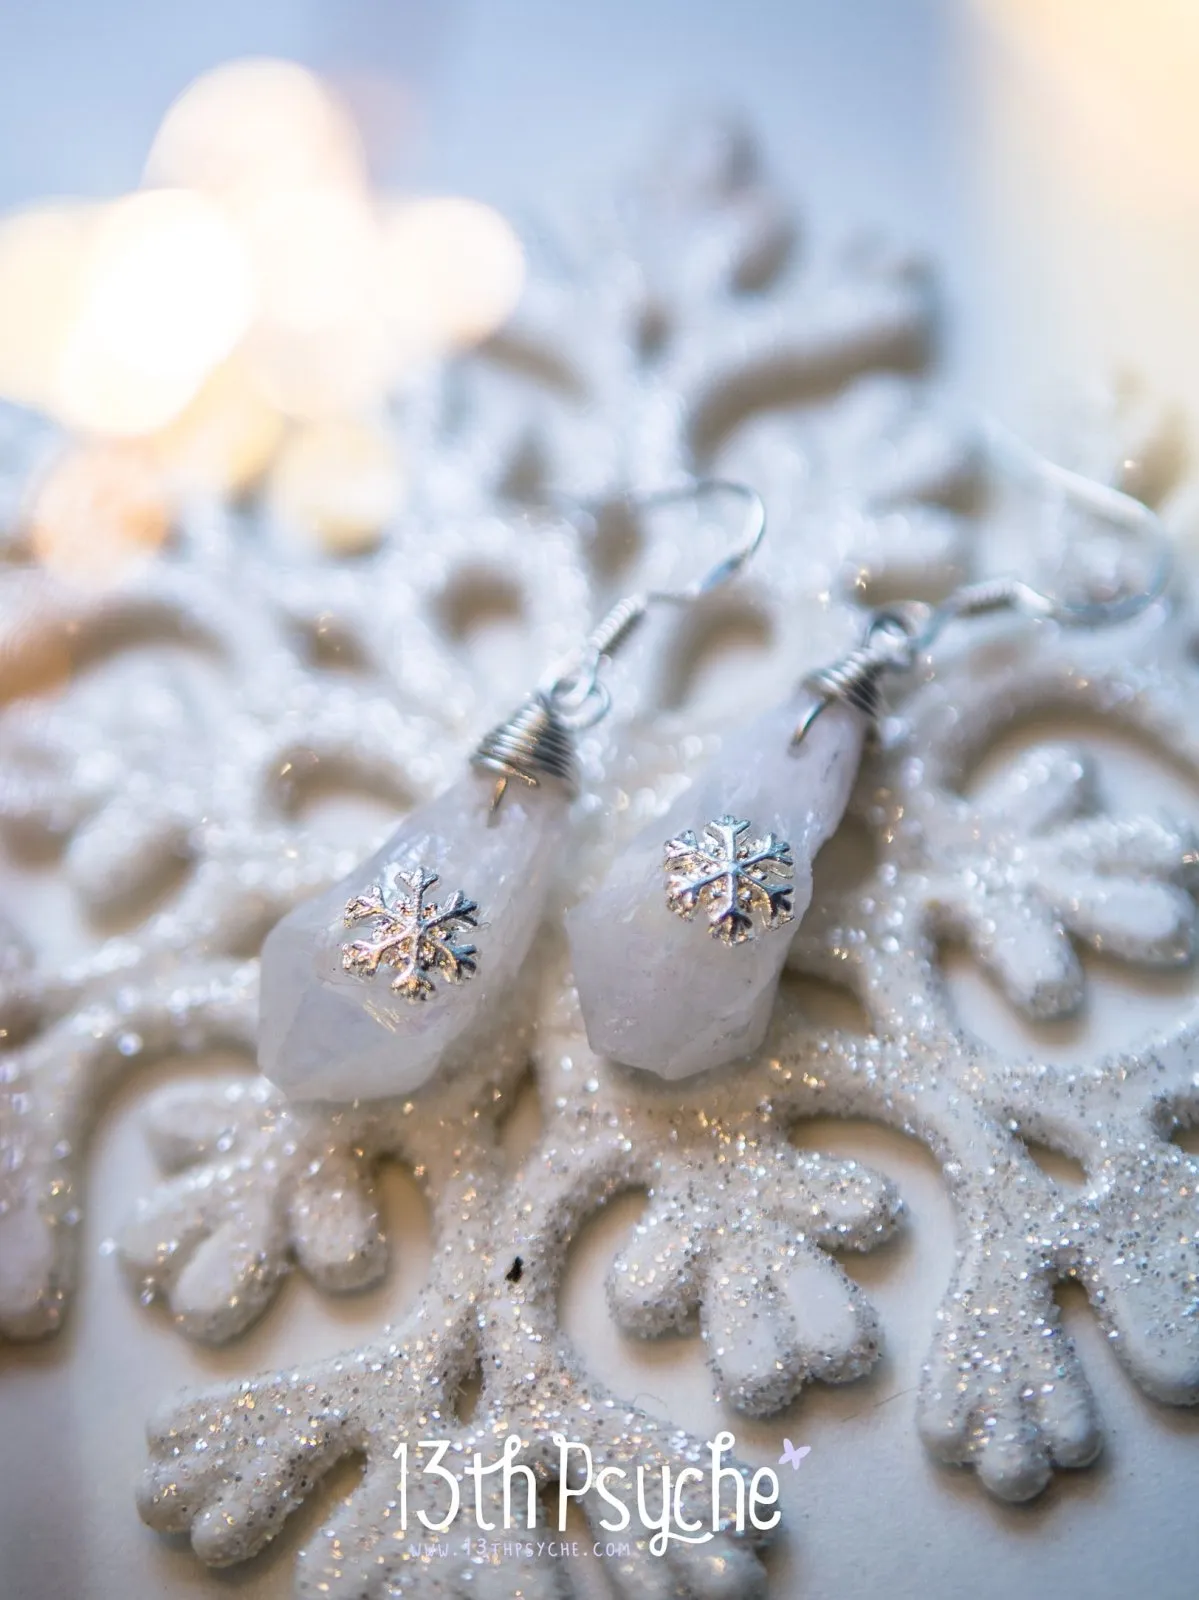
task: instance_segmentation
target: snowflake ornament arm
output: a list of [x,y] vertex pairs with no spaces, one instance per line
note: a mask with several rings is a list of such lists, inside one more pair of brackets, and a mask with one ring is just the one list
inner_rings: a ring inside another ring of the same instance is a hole
[[138,1063],[225,1047],[251,1049],[255,1030],[256,970],[250,965],[225,963],[174,974],[169,981],[119,985],[106,1005],[97,1001],[35,1036],[5,1058],[0,1086],[0,1147],[6,1159],[0,1178],[0,1333],[27,1340],[59,1329],[74,1286],[81,1207],[81,1163],[91,1128],[109,1089]]
[[[956,1198],[963,1243],[937,1317],[933,1344],[923,1369],[916,1421],[928,1452],[946,1464],[975,1467],[983,1486],[1000,1499],[1019,1503],[1045,1489],[1054,1469],[1088,1466],[1102,1450],[1103,1434],[1094,1397],[1054,1296],[1055,1283],[1065,1277],[1051,1245],[1055,1233],[1069,1226],[1061,1201],[1017,1141],[1005,1141],[983,1126],[993,1162],[989,1181],[966,1180]],[[995,1218],[994,1187],[1021,1198],[1029,1210],[1024,1218]]]
[[[654,1176],[649,1208],[610,1271],[607,1288],[611,1312],[625,1332],[643,1338],[687,1327],[696,1311],[719,1392],[735,1410],[750,1416],[770,1416],[792,1401],[808,1381],[847,1382],[871,1369],[881,1349],[881,1334],[874,1308],[826,1252],[871,1249],[884,1242],[898,1225],[903,1207],[888,1180],[855,1162],[798,1153],[784,1141],[733,1136],[739,1159],[723,1163],[716,1152],[733,1131],[716,1123],[706,1130],[711,1149],[684,1147],[684,1158],[661,1163]],[[752,1240],[742,1238],[737,1219],[766,1212]],[[700,1175],[710,1162],[713,1177],[705,1184]]]
[[[149,1427],[150,1461],[138,1496],[142,1519],[162,1532],[189,1535],[199,1559],[216,1567],[243,1561],[264,1548],[338,1460],[358,1451],[367,1459],[364,1480],[297,1558],[297,1593],[339,1600],[388,1600],[400,1593],[426,1600],[458,1600],[465,1594],[507,1600],[514,1594],[512,1565],[494,1560],[474,1523],[475,1492],[466,1472],[475,1450],[486,1460],[497,1460],[512,1433],[525,1441],[516,1461],[530,1468],[556,1513],[557,1461],[550,1433],[577,1444],[567,1464],[573,1471],[585,1446],[597,1472],[610,1465],[643,1470],[651,1486],[664,1469],[706,1462],[709,1452],[699,1440],[658,1422],[596,1387],[582,1385],[566,1351],[535,1336],[541,1319],[502,1318],[499,1325],[531,1353],[528,1381],[518,1388],[485,1389],[475,1421],[465,1425],[453,1409],[473,1348],[470,1307],[446,1305],[431,1292],[399,1329],[351,1355],[214,1389],[166,1407]],[[654,1553],[633,1508],[631,1523],[604,1569],[618,1600],[726,1600],[731,1586],[748,1600],[764,1600],[767,1580],[756,1553],[770,1535],[721,1528],[704,1544],[671,1543]],[[562,1561],[521,1562],[519,1593],[533,1600],[564,1600],[576,1593]],[[443,1530],[449,1496],[446,1482],[421,1473],[421,1439],[448,1440],[442,1460],[457,1482],[461,1518]],[[555,1538],[560,1530],[539,1503],[529,1528],[518,1478],[512,1502],[516,1525],[493,1535],[502,1541]],[[680,1487],[680,1513],[693,1528],[711,1525],[711,1491],[701,1472]],[[597,1541],[611,1540],[612,1506],[591,1490],[580,1502]],[[502,1506],[486,1493],[479,1508],[493,1530],[503,1529]],[[408,1446],[406,1493],[401,1486],[400,1446]],[[748,1479],[747,1469],[726,1458],[724,1463]]]
[[1195,838],[1190,829],[1153,818],[1116,819],[1086,814],[1093,810],[1094,765],[1085,755],[1068,747],[1044,746],[1030,750],[968,804],[936,804],[925,830],[930,856],[926,895],[937,928],[960,936],[1017,1007],[1031,1017],[1054,1017],[1076,1010],[1083,997],[1083,977],[1071,940],[1152,968],[1181,965],[1193,957],[1196,907],[1183,885],[1194,880]]
[[349,1292],[376,1282],[386,1268],[388,1248],[376,1200],[376,1171],[383,1160],[399,1161],[412,1170],[429,1197],[436,1249],[471,1215],[483,1233],[497,1159],[496,1123],[507,1111],[526,1067],[528,1042],[521,1012],[527,999],[517,995],[487,1057],[412,1098],[351,1109],[293,1105],[262,1077],[229,1086],[170,1086],[151,1101],[149,1134],[167,1179],[139,1204],[117,1239],[122,1266],[144,1300],[164,1299],[182,1333],[199,1342],[222,1343],[242,1333],[262,1313],[286,1275],[297,1267],[325,1292]]
[[[1073,747],[1033,746],[970,799],[932,782],[906,783],[901,758],[883,768],[872,819],[885,836],[881,865],[864,886],[848,894],[826,893],[810,908],[789,955],[792,967],[853,986],[885,1031],[904,1026],[902,1010],[890,1007],[891,994],[925,993],[940,936],[962,941],[1017,1010],[1034,1021],[1076,1012],[1086,991],[1075,944],[1151,969],[1175,967],[1192,960],[1195,944],[1196,833],[1189,825],[1155,817],[1115,818],[1095,811],[1093,760]],[[886,932],[893,900],[912,912],[910,941],[900,946]]]
[[[830,1068],[829,1040],[821,1043],[819,1079],[830,1084],[859,1059],[870,1066],[855,1095],[857,1108],[921,1138],[942,1160],[959,1220],[959,1253],[922,1386],[917,1418],[927,1446],[943,1460],[976,1466],[984,1486],[1004,1499],[1026,1499],[1044,1488],[1054,1466],[1083,1466],[1097,1454],[1102,1439],[1093,1397],[1052,1295],[1055,1282],[1068,1277],[1082,1282],[1135,1382],[1160,1398],[1187,1404],[1195,1399],[1195,1160],[1164,1139],[1172,1118],[1189,1115],[1193,1027],[1184,1023],[1173,1042],[1084,1069],[1021,1066],[961,1035],[939,981],[933,937],[939,929],[965,930],[979,955],[1000,946],[979,944],[992,916],[1019,915],[1025,948],[998,956],[1005,991],[1020,1009],[1035,1016],[1078,1003],[1082,980],[1069,937],[1102,932],[1100,947],[1149,966],[1186,959],[1191,939],[1194,844],[1190,830],[1154,820],[1095,817],[1092,766],[1076,752],[1043,746],[1027,752],[972,805],[936,781],[911,786],[901,757],[881,762],[879,814],[890,824],[883,865],[863,890],[828,897],[793,949],[796,964],[853,984],[882,1036],[866,1057],[844,1040],[838,1067]],[[1083,1163],[1089,1188],[1078,1198],[1065,1194],[1029,1158],[1029,1140],[1044,1143]],[[1084,702],[1104,680],[1095,659],[1087,660],[1077,693]],[[803,1046],[783,1056],[789,1071],[807,1076],[812,1058]],[[891,934],[900,907],[912,933],[903,946]],[[1112,644],[1114,677],[1128,672],[1122,645]],[[1090,922],[1075,912],[1093,884]],[[1128,1196],[1136,1196],[1136,1227],[1128,1221]],[[1069,985],[1058,982],[1064,948]],[[919,1063],[936,1063],[924,1079]]]
[[[199,1558],[218,1567],[248,1558],[273,1538],[286,1518],[339,1459],[356,1450],[365,1450],[372,1468],[385,1471],[394,1443],[371,1420],[369,1396],[384,1368],[394,1431],[418,1433],[421,1403],[441,1385],[451,1396],[464,1374],[457,1365],[465,1337],[461,1314],[440,1325],[430,1301],[389,1338],[346,1358],[316,1363],[309,1368],[226,1385],[164,1409],[148,1428],[151,1458],[139,1495],[139,1508],[145,1521],[164,1532],[188,1533]],[[256,1481],[273,1485],[273,1493],[248,1492]],[[346,1588],[336,1592],[346,1595],[375,1592]],[[434,1407],[430,1425],[442,1420]]]
[[380,1279],[386,1267],[387,1251],[374,1189],[373,1166],[352,1119],[291,1108],[265,1079],[256,1078],[225,1087],[173,1085],[157,1093],[147,1110],[150,1142],[167,1177],[151,1197],[141,1200],[116,1240],[122,1266],[143,1301],[165,1300],[180,1331],[200,1343],[219,1344],[239,1335],[261,1315],[294,1261],[323,1291],[340,1293],[365,1287]]
[[[831,1257],[831,1252],[875,1249],[891,1236],[903,1215],[899,1195],[886,1177],[861,1164],[796,1151],[776,1116],[764,1113],[763,1089],[770,1085],[756,1069],[748,1086],[740,1075],[711,1078],[695,1096],[675,1085],[640,1083],[635,1094],[591,1053],[573,1008],[545,1031],[538,1045],[539,1077],[549,1122],[539,1151],[543,1167],[572,1185],[571,1204],[578,1210],[631,1188],[649,1191],[648,1209],[608,1276],[608,1303],[619,1325],[634,1337],[647,1338],[692,1327],[697,1312],[717,1390],[737,1412],[767,1416],[791,1401],[809,1381],[845,1382],[870,1369],[880,1353],[881,1336],[874,1308]],[[569,1095],[579,1072],[588,1088],[584,1097]],[[632,1142],[628,1134],[634,1118],[647,1137]]]
[[[496,1600],[511,1594],[511,1573],[452,1535],[442,1559],[425,1560],[421,1545],[431,1537],[416,1521],[422,1509],[433,1523],[446,1514],[445,1486],[417,1472],[421,1439],[448,1439],[447,1467],[459,1479],[462,1508],[474,1502],[464,1471],[477,1449],[487,1461],[498,1459],[512,1433],[523,1441],[520,1457],[551,1490],[561,1462],[552,1444],[556,1434],[585,1446],[597,1472],[609,1465],[653,1475],[707,1459],[707,1446],[589,1383],[555,1325],[561,1254],[551,1241],[567,1239],[593,1200],[594,1158],[581,1189],[577,1170],[565,1165],[557,1182],[530,1192],[519,1181],[505,1197],[492,1172],[470,1172],[445,1185],[449,1207],[478,1219],[477,1244],[471,1251],[435,1249],[431,1278],[416,1309],[394,1333],[346,1356],[184,1398],[160,1415],[150,1428],[150,1463],[138,1502],[145,1521],[167,1532],[190,1532],[198,1556],[214,1566],[242,1560],[263,1547],[337,1459],[357,1450],[367,1457],[364,1482],[298,1560],[299,1591],[348,1600],[383,1600],[400,1591],[442,1600],[477,1591]],[[645,1595],[721,1600],[735,1576],[739,1594],[764,1597],[765,1577],[755,1553],[766,1534],[723,1527],[702,1547],[671,1545],[655,1554],[635,1515],[625,1545],[607,1571],[616,1595],[633,1600]],[[476,1362],[485,1379],[473,1422],[464,1424],[455,1413],[454,1398]],[[530,1594],[550,1597],[574,1592],[557,1586],[560,1563],[530,1567]],[[710,1517],[710,1489],[683,1493],[684,1515],[699,1523]],[[591,1493],[582,1506],[599,1539],[611,1508]],[[397,1449],[403,1443],[411,1460],[404,1530]],[[512,1247],[521,1250],[526,1268],[517,1282],[505,1270]],[[496,1258],[486,1220],[494,1218],[503,1253]],[[522,1498],[515,1495],[516,1516],[523,1520]]]
[[389,1255],[376,1196],[377,1169],[387,1159],[408,1166],[429,1198],[436,1250],[472,1215],[483,1233],[496,1167],[497,1122],[506,1114],[528,1064],[527,995],[516,994],[485,1056],[476,1053],[442,1084],[431,1084],[416,1097],[355,1108],[292,1104],[261,1076],[229,1085],[171,1085],[156,1093],[148,1107],[148,1137],[166,1179],[140,1202],[116,1238],[124,1273],[144,1301],[165,1300],[181,1333],[198,1342],[220,1344],[239,1335],[257,1320],[289,1272],[298,1267],[325,1293],[353,1291],[378,1281]]
[[[968,1113],[948,1095],[927,1108],[957,1178],[953,1190],[962,1225],[958,1258],[925,1372],[918,1410],[920,1434],[940,1459],[976,1466],[986,1487],[1004,1499],[1025,1500],[1046,1486],[1054,1466],[1077,1467],[1092,1461],[1103,1445],[1097,1405],[1052,1293],[1057,1281],[1081,1282],[1112,1347],[1133,1380],[1153,1397],[1171,1404],[1194,1404],[1199,1397],[1195,1323],[1199,1161],[1167,1140],[1177,1112],[1187,1115],[1194,1102],[1193,1053],[1197,1027],[1192,1019],[1170,1040],[1083,1070],[1042,1067],[1022,1071],[978,1051],[952,1062],[948,1085],[970,1085],[976,1098]],[[1028,1158],[1026,1140],[1042,1141],[1082,1161],[1088,1182],[1082,1192],[1064,1192]]]

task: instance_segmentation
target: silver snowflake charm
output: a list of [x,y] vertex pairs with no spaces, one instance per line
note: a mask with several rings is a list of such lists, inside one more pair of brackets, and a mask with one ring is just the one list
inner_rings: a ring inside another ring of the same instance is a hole
[[726,815],[704,826],[702,841],[691,829],[667,841],[664,847],[667,905],[679,916],[690,919],[699,908],[706,913],[712,935],[730,946],[753,939],[755,912],[765,930],[776,928],[790,921],[794,865],[790,844],[769,833],[758,839],[747,839],[752,823]]
[[458,941],[463,930],[477,927],[477,905],[458,890],[442,905],[428,903],[426,894],[438,881],[437,875],[420,866],[394,873],[387,888],[375,883],[347,903],[343,917],[346,925],[372,920],[374,937],[352,942],[342,946],[343,970],[364,977],[372,977],[381,965],[396,969],[390,988],[413,1001],[424,1001],[436,992],[430,973],[436,971],[452,983],[470,978],[476,971],[476,946]]

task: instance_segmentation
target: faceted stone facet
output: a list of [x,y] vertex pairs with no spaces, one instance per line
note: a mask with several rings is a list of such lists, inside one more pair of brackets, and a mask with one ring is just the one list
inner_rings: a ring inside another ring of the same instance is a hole
[[[513,781],[496,813],[489,812],[496,779],[471,770],[444,794],[410,814],[382,848],[338,885],[290,912],[269,934],[262,953],[259,1065],[264,1074],[295,1098],[345,1101],[407,1093],[427,1081],[445,1057],[480,1023],[513,982],[536,932],[566,819],[567,798],[555,784],[531,788]],[[416,881],[417,868],[438,877],[429,897],[447,907],[457,891],[477,904],[477,926],[467,930],[473,952],[456,982],[445,963],[430,968],[432,982],[393,988],[398,971],[384,961],[372,972],[359,957],[346,962],[345,949],[362,940],[363,918],[346,925],[346,907],[378,885],[394,904],[394,888],[406,893],[400,873]]]
[[[748,1054],[762,1043],[789,944],[812,897],[812,859],[841,821],[858,768],[864,728],[860,714],[836,702],[824,708],[797,746],[790,739],[813,700],[806,694],[775,709],[726,740],[719,758],[661,819],[643,830],[614,862],[600,888],[568,914],[568,926],[580,999],[589,1040],[598,1053],[667,1078],[683,1078]],[[701,834],[706,825],[725,816],[748,820],[755,835],[773,834],[790,844],[794,865],[791,920],[733,944],[715,937],[705,915],[684,919],[668,906],[663,867],[664,843],[688,830]]]

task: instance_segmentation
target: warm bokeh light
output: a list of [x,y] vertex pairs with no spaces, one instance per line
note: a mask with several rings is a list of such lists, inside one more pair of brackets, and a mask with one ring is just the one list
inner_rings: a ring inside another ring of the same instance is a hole
[[1106,191],[1117,185],[1131,202],[1153,208],[1162,204],[1193,204],[1195,192],[1195,153],[1199,119],[1194,90],[1199,53],[1199,10],[1192,0],[1136,0],[1136,4],[1114,4],[1109,0],[982,0],[982,9],[995,20],[1053,91],[1061,134],[1079,147],[1077,182]]
[[346,316],[350,302],[379,300],[378,230],[373,210],[363,198],[341,189],[317,187],[276,191],[267,196],[244,226],[261,292],[263,322],[275,327],[301,334],[330,325]]
[[181,410],[211,370],[230,353],[248,326],[254,304],[249,261],[243,244],[221,212],[202,196],[184,190],[155,190],[132,195],[109,208],[96,225],[85,258],[78,306],[62,353],[57,380],[58,411],[78,427],[113,433],[145,434],[167,422]]
[[82,265],[98,207],[81,204],[60,203],[21,211],[0,220],[0,394],[19,403],[45,410],[53,408],[63,348],[77,311],[82,281]]
[[374,205],[357,191],[321,186],[272,191],[243,220],[243,230],[258,283],[261,312],[250,347],[273,399],[288,414],[310,417],[367,407],[386,391],[393,366],[393,354],[383,318],[381,234]]
[[36,488],[27,524],[33,552],[42,565],[64,579],[79,583],[102,584],[117,576],[134,559],[158,549],[169,532],[170,513],[160,477],[143,445],[115,440],[70,447],[52,464]]
[[255,191],[287,190],[306,186],[363,187],[364,165],[359,139],[348,115],[316,76],[296,63],[263,58],[234,61],[201,75],[173,102],[160,127],[147,161],[146,180],[151,185],[189,187],[236,205],[252,204]]
[[438,353],[475,344],[490,335],[510,316],[522,292],[525,274],[524,251],[513,229],[497,211],[479,202],[464,198],[442,197],[399,203],[390,208],[385,221],[384,267],[388,312],[401,344],[410,349]]
[[269,504],[273,516],[281,526],[322,550],[348,554],[371,548],[402,504],[404,484],[392,437],[380,425],[338,418],[294,429],[280,455],[269,483]]
[[1112,374],[1132,370],[1153,392],[1199,407],[1199,379],[1192,353],[1199,338],[1199,317],[1194,286],[1199,270],[1199,215],[1195,152],[1199,144],[1199,7],[1187,0],[974,0],[967,21],[970,110],[980,133],[965,146],[979,168],[972,188],[998,304],[989,326],[1003,333],[987,356],[991,390],[1012,415],[1035,416],[1053,409],[1048,395],[1067,389],[1102,389]]
[[167,485],[181,496],[204,493],[236,498],[246,493],[263,477],[276,453],[284,433],[284,418],[267,397],[259,378],[244,357],[235,355],[212,373],[182,413],[152,438],[153,451]]
[[118,570],[128,555],[162,540],[172,507],[196,493],[235,497],[264,486],[276,522],[327,551],[356,552],[377,540],[402,503],[404,487],[392,426],[381,423],[392,393],[424,364],[487,339],[511,313],[523,288],[525,265],[521,244],[504,217],[466,198],[382,199],[370,192],[359,138],[344,108],[313,73],[295,63],[264,59],[233,62],[200,76],[171,106],[153,143],[141,191],[106,204],[55,203],[0,219],[0,395],[40,409],[97,443],[67,453],[41,487],[33,514],[33,548],[46,565],[95,578]]

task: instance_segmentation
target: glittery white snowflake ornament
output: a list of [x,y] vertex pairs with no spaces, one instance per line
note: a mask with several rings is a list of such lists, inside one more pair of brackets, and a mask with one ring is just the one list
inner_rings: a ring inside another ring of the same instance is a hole
[[[1199,1117],[1194,1017],[1135,1051],[1069,1068],[1013,1059],[965,1034],[942,991],[940,940],[963,941],[1020,1011],[1043,1016],[1081,1003],[1080,944],[1150,967],[1184,960],[1192,946],[1194,839],[1184,824],[1098,814],[1078,754],[1035,750],[979,798],[962,795],[962,773],[1001,733],[1050,706],[1137,728],[1199,775],[1192,614],[1180,595],[1102,636],[1016,622],[939,657],[894,710],[852,803],[878,857],[864,885],[820,885],[789,961],[856,990],[869,1024],[861,1035],[810,1025],[785,984],[762,1048],[732,1070],[667,1085],[592,1055],[552,916],[490,1036],[406,1098],[335,1109],[290,1103],[261,1079],[155,1094],[149,1124],[165,1177],[122,1234],[121,1259],[141,1295],[163,1298],[186,1335],[221,1341],[248,1327],[291,1269],[331,1291],[371,1282],[386,1266],[372,1184],[385,1156],[416,1165],[433,1210],[434,1264],[410,1319],[343,1357],[197,1393],[166,1406],[153,1423],[142,1514],[219,1565],[257,1551],[340,1456],[365,1457],[363,1482],[299,1558],[298,1592],[330,1598],[512,1593],[512,1570],[465,1554],[427,1562],[396,1537],[398,1446],[444,1435],[454,1475],[511,1435],[553,1499],[555,1431],[589,1446],[596,1468],[697,1462],[706,1444],[649,1418],[591,1379],[558,1324],[566,1246],[608,1197],[643,1188],[649,1207],[611,1270],[609,1305],[631,1338],[700,1322],[717,1391],[732,1410],[761,1417],[792,1401],[807,1381],[852,1381],[876,1360],[883,1330],[833,1255],[880,1245],[903,1219],[895,1187],[861,1165],[798,1152],[790,1135],[812,1115],[865,1116],[921,1139],[941,1161],[957,1220],[957,1260],[935,1332],[917,1417],[928,1446],[1012,1500],[1095,1456],[1101,1437],[1087,1381],[1052,1297],[1058,1279],[1080,1281],[1134,1382],[1172,1404],[1199,1400],[1199,1164],[1170,1135]],[[58,841],[67,888],[94,913],[118,903],[144,861],[185,863],[190,873],[143,923],[65,963],[14,934],[0,960],[9,1048],[0,1059],[0,1327],[21,1339],[58,1328],[73,1286],[85,1148],[99,1105],[124,1074],[156,1057],[255,1043],[257,946],[267,926],[362,860],[369,838],[318,848],[288,802],[300,774],[348,773],[402,807],[441,791],[471,742],[583,633],[613,591],[669,579],[679,548],[620,517],[614,497],[707,464],[790,494],[759,564],[737,591],[650,635],[613,670],[614,716],[582,744],[570,871],[558,901],[590,892],[630,837],[665,814],[753,704],[770,704],[859,633],[852,597],[896,575],[930,593],[1006,562],[1006,540],[979,488],[975,442],[918,375],[933,323],[928,279],[916,263],[878,251],[795,265],[792,226],[735,135],[676,141],[668,167],[596,226],[552,241],[515,327],[396,407],[415,472],[410,510],[377,553],[352,561],[281,556],[260,516],[189,518],[162,559],[99,596],[65,595],[31,573],[4,592],[10,658],[65,635],[99,664],[50,704],[14,703],[0,721],[0,815],[9,831]],[[605,1571],[622,1597],[762,1595],[759,1535],[723,1526],[711,1543],[654,1554],[642,1529]],[[499,1159],[499,1122],[531,1061],[545,1124],[517,1175]],[[521,624],[486,672],[470,617],[480,583],[500,582]],[[120,648],[132,625],[202,659],[170,673]],[[1086,1185],[1066,1194],[1029,1157],[1030,1140],[1079,1160]],[[524,1593],[563,1594],[568,1574],[547,1564],[520,1568]],[[582,532],[555,509],[573,495],[609,503]],[[483,1387],[470,1421],[455,1406],[474,1369]]]

